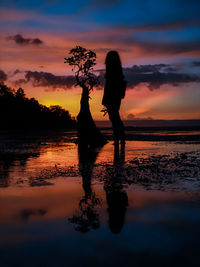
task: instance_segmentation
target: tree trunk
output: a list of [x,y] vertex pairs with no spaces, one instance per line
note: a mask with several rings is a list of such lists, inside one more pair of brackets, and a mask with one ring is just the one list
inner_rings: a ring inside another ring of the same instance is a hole
[[85,146],[96,147],[100,147],[107,143],[106,139],[100,131],[96,126],[91,114],[89,104],[89,91],[88,89],[85,85],[83,88],[80,104],[80,111],[77,117],[78,127],[78,132],[79,144]]

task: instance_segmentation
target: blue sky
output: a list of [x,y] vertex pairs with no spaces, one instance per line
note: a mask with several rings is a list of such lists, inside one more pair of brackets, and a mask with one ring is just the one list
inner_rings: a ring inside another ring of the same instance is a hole
[[[137,78],[137,85],[128,94],[129,99],[125,100],[124,109],[124,117],[130,113],[140,117],[145,116],[164,118],[175,117],[164,111],[159,117],[154,112],[161,105],[155,102],[156,97],[163,100],[162,110],[167,109],[173,104],[177,106],[177,118],[200,118],[200,108],[194,99],[200,100],[199,84],[200,68],[200,1],[194,0],[114,0],[52,0],[46,1],[38,0],[32,1],[0,0],[0,39],[1,59],[0,68],[7,76],[7,83],[13,85],[13,74],[17,68],[20,72],[33,71],[48,73],[55,75],[66,75],[70,74],[70,68],[63,64],[63,58],[72,47],[78,44],[94,50],[97,54],[97,68],[104,68],[105,54],[110,50],[117,50],[120,54],[123,66],[130,68],[134,65],[167,64],[171,67],[165,69],[166,75],[164,83],[160,81],[156,96],[149,89],[154,81],[144,84],[145,74],[141,72],[141,83],[134,74],[130,79],[130,85]],[[64,103],[62,93],[55,94],[55,90],[46,94],[46,88],[38,87],[30,83],[25,84],[28,94],[35,97],[46,104],[54,103],[53,97],[60,104],[73,110],[74,114],[78,111],[78,106],[74,109],[73,105]],[[98,102],[100,107],[101,96],[98,91],[94,103]],[[75,96],[73,95],[70,103],[75,103]],[[187,105],[185,100],[189,95],[191,96]],[[144,100],[144,96],[149,99],[148,105]],[[145,105],[149,106],[149,110],[141,107]],[[195,110],[191,116],[189,109]],[[33,41],[38,38],[39,44]],[[173,73],[179,74],[173,78]],[[176,79],[174,83],[169,79]],[[61,90],[58,83],[58,91]],[[143,95],[139,93],[144,91]],[[134,98],[138,100],[134,102]]]

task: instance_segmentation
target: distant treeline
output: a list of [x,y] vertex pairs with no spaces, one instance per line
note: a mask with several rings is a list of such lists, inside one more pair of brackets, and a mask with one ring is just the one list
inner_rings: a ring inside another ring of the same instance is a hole
[[72,118],[68,111],[57,105],[52,106],[48,107],[42,105],[34,98],[27,98],[25,94],[23,89],[20,88],[16,90],[9,88],[1,82],[0,84],[0,129],[72,129],[76,127],[76,122],[74,118]]

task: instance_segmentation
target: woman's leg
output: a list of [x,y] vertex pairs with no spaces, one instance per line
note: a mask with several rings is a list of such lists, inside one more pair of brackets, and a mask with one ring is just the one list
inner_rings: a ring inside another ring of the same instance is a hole
[[114,142],[119,142],[120,135],[118,122],[117,115],[117,110],[112,108],[109,108],[108,111],[109,118],[112,124],[114,138]]
[[116,116],[117,123],[118,127],[119,134],[121,141],[121,142],[125,142],[125,138],[124,125],[120,117],[119,111],[118,109]]
[[122,121],[121,120],[119,113],[119,109],[115,108],[109,108],[108,110],[108,114],[111,122],[112,122],[113,131],[114,135],[114,141],[118,143],[120,138],[123,143],[125,141],[124,126]]

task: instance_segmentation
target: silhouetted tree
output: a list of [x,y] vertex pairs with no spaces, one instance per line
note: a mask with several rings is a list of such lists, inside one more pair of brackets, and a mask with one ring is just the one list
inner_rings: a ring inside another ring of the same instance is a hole
[[16,91],[15,96],[18,98],[25,99],[25,94],[23,89],[21,88],[20,88]]
[[104,137],[96,126],[93,119],[90,111],[89,102],[89,94],[94,86],[98,85],[98,80],[96,76],[91,72],[96,64],[96,54],[92,51],[84,48],[80,46],[76,46],[75,48],[70,50],[71,57],[65,58],[65,62],[72,66],[72,70],[76,69],[75,76],[77,84],[75,84],[82,88],[82,93],[80,105],[80,111],[77,117],[78,126],[79,142],[83,144],[91,146],[96,147],[104,145],[106,141]]
[[68,111],[59,106],[52,106],[49,108],[45,106],[40,104],[36,99],[32,98],[31,99],[27,98],[22,88],[20,88],[16,91],[13,89],[8,88],[5,84],[1,83],[0,84],[0,129],[25,129],[29,128],[34,129],[71,129],[76,127],[76,121],[71,116]]

